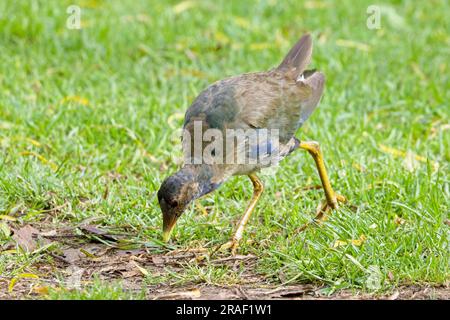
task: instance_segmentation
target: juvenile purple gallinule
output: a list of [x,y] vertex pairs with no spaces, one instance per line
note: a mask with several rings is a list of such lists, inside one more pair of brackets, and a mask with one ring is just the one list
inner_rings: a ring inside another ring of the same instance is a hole
[[[231,241],[222,246],[235,252],[247,223],[264,189],[263,184],[256,174],[261,169],[275,164],[298,148],[308,151],[315,161],[325,194],[326,200],[318,211],[315,220],[321,220],[329,209],[336,209],[339,202],[345,202],[345,197],[335,194],[332,188],[325,167],[323,157],[317,142],[311,141],[299,141],[294,135],[314,110],[319,102],[323,91],[325,78],[320,71],[306,69],[310,62],[312,53],[312,42],[310,34],[305,34],[293,47],[278,67],[267,72],[249,73],[221,80],[209,86],[197,97],[186,113],[184,122],[183,147],[185,155],[185,163],[181,169],[163,182],[158,192],[158,199],[163,215],[163,240],[168,241],[176,222],[190,202],[215,190],[230,177],[236,175],[248,175],[253,184],[254,189],[253,196],[243,216]],[[223,140],[217,140],[219,135],[227,136],[228,132],[240,130],[241,134],[232,139],[243,137],[244,143],[231,144],[231,149]],[[236,161],[242,153],[246,161]],[[216,144],[211,148],[212,135]],[[205,155],[210,155],[209,161],[205,161]],[[268,131],[277,133],[268,136]],[[242,136],[242,131],[249,133]]]

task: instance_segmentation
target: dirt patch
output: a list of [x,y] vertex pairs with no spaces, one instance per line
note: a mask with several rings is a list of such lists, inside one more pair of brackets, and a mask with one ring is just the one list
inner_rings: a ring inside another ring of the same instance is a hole
[[[168,250],[156,244],[129,243],[124,235],[87,224],[81,224],[74,227],[66,227],[51,228],[47,225],[37,225],[30,226],[12,226],[14,242],[2,251],[13,250],[17,244],[24,250],[32,252],[35,259],[19,272],[15,272],[13,277],[0,276],[0,299],[31,299],[44,297],[49,287],[75,289],[88,287],[94,278],[107,282],[119,281],[125,290],[138,293],[145,287],[147,299],[394,299],[450,299],[449,285],[439,287],[423,286],[405,286],[397,288],[394,292],[388,295],[374,295],[346,290],[340,291],[330,296],[325,294],[324,287],[309,285],[280,286],[267,281],[264,276],[255,272],[258,257],[251,255],[219,255],[204,249],[178,250]],[[222,286],[203,280],[193,280],[188,278],[184,281],[167,278],[167,272],[176,275],[185,273],[188,266],[203,267],[214,266],[238,275],[238,278],[231,278]],[[7,271],[16,270],[19,266],[12,264],[7,267]],[[164,280],[158,281],[159,277]]]

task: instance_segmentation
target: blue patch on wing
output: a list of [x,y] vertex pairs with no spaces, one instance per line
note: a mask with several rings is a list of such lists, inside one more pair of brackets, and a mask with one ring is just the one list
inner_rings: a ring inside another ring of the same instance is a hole
[[279,145],[273,141],[274,138],[267,134],[267,131],[263,132],[258,132],[258,136],[257,143],[249,146],[249,157],[252,159],[262,159],[263,157],[267,157],[276,154],[278,151],[277,145]]

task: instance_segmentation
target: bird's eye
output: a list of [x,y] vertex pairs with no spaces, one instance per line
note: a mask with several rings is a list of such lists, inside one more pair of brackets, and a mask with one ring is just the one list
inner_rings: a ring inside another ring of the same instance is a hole
[[174,200],[170,202],[170,205],[173,207],[177,207],[178,205],[178,201]]

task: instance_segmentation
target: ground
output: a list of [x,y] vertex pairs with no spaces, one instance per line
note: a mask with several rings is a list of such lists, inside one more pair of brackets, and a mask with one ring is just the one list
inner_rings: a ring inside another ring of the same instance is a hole
[[[166,1],[40,1],[32,2],[7,0],[0,3],[0,226],[0,299],[76,299],[327,298],[448,299],[449,158],[450,127],[448,49],[450,44],[449,5],[447,1],[392,1],[370,7],[371,1]],[[316,111],[297,134],[300,139],[320,141],[333,187],[349,201],[331,214],[325,222],[300,232],[301,225],[310,220],[323,195],[312,159],[305,152],[296,152],[275,168],[260,175],[266,188],[235,258],[209,249],[228,240],[251,195],[251,184],[246,177],[235,177],[214,193],[194,203],[180,219],[170,244],[161,243],[161,215],[155,195],[163,179],[180,167],[182,155],[177,130],[182,124],[184,113],[197,94],[214,80],[246,72],[266,70],[277,65],[294,42],[305,32],[311,32],[314,43],[312,67],[323,71],[327,78],[324,97]],[[81,29],[73,28],[71,4],[81,7]],[[380,10],[379,25],[371,18]]]

